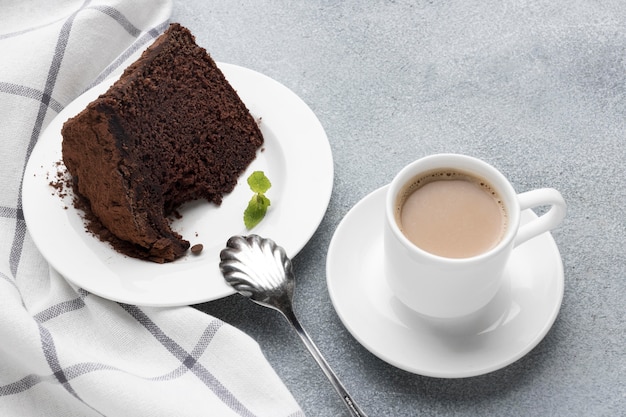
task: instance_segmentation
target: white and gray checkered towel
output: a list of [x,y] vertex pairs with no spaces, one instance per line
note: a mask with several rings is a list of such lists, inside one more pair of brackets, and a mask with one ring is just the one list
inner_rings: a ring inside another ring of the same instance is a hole
[[2,234],[0,241],[0,416],[272,416],[304,416],[299,406],[264,357],[255,341],[235,328],[190,307],[172,308],[144,308],[112,302],[73,288],[49,267],[33,245],[22,215],[21,186],[25,164],[40,134],[52,119],[78,95],[116,70],[129,64],[128,57],[151,43],[167,26],[171,8],[170,0],[69,0],[47,1],[16,0],[2,2],[0,16],[0,139],[2,146],[0,165],[0,230]]

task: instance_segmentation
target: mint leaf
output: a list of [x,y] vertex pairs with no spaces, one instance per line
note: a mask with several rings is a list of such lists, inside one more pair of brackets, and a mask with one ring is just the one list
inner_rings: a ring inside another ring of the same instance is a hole
[[255,227],[264,217],[270,204],[270,200],[262,194],[255,194],[249,202],[247,207],[244,212],[244,223],[247,229],[251,229]]
[[271,187],[271,183],[265,175],[263,171],[254,171],[249,177],[247,181],[252,191],[256,193],[264,194]]
[[244,212],[244,223],[247,229],[249,230],[255,227],[264,217],[270,204],[270,200],[264,194],[271,186],[270,182],[262,171],[254,171],[249,177],[247,181],[251,189],[255,193],[249,202],[247,207]]

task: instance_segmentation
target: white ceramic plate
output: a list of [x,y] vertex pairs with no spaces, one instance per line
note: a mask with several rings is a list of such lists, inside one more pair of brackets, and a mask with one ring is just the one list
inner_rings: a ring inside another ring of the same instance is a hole
[[[557,246],[549,233],[542,234],[515,249],[505,272],[503,287],[491,303],[480,312],[456,322],[427,319],[414,313],[401,304],[391,292],[383,274],[382,244],[385,186],[367,196],[352,208],[337,228],[329,246],[327,261],[327,283],[332,302],[343,324],[364,347],[383,360],[397,367],[416,374],[444,378],[458,378],[475,376],[497,370],[521,358],[541,341],[553,324],[561,305],[564,286],[563,265]],[[523,223],[537,216],[527,209],[522,216]]]
[[[233,290],[225,283],[219,270],[219,253],[231,235],[255,233],[275,240],[292,258],[300,251],[316,230],[326,211],[333,185],[333,163],[331,151],[325,131],[312,111],[298,96],[281,84],[257,72],[233,65],[219,63],[220,67],[231,84],[235,88],[255,119],[261,118],[260,127],[265,139],[265,144],[232,193],[225,197],[220,208],[200,200],[182,208],[183,219],[174,221],[173,228],[193,244],[202,243],[205,249],[197,256],[189,254],[175,262],[160,265],[121,255],[86,231],[80,213],[71,205],[71,197],[61,198],[49,184],[57,172],[57,164],[61,159],[61,127],[68,118],[76,114],[112,84],[113,80],[108,80],[85,93],[65,108],[46,129],[33,151],[25,172],[23,188],[24,213],[29,232],[38,248],[49,263],[70,282],[102,297],[125,303],[148,306],[168,306],[193,304],[213,300],[232,294]],[[266,194],[271,200],[271,206],[264,220],[250,232],[243,225],[243,212],[252,194],[246,182],[247,177],[255,170],[263,170],[273,185]]]

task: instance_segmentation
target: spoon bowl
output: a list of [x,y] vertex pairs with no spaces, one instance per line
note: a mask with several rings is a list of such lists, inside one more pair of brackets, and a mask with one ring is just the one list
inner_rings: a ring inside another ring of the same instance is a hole
[[268,239],[263,239],[257,235],[252,235],[245,237],[236,236],[228,240],[226,249],[222,250],[220,268],[225,279],[229,285],[239,293],[259,304],[281,311],[284,307],[292,304],[295,282],[291,261],[287,256],[283,248]]

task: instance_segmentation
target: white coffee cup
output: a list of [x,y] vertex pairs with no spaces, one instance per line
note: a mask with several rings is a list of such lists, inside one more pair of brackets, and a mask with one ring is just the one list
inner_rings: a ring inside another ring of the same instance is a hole
[[[514,248],[530,239],[554,228],[563,220],[566,210],[566,204],[560,193],[552,188],[544,188],[517,194],[508,180],[496,169],[485,162],[469,156],[454,154],[437,154],[420,159],[410,164],[399,172],[388,187],[385,204],[384,255],[386,276],[392,292],[408,308],[423,315],[436,318],[452,318],[465,316],[480,310],[494,297],[500,287],[506,264]],[[478,255],[465,258],[450,258],[433,254],[415,245],[402,233],[395,214],[400,194],[410,182],[422,174],[441,169],[450,169],[467,173],[486,180],[499,195],[507,214],[507,225],[502,238],[494,247]],[[552,206],[545,214],[520,227],[521,211],[539,206]]]

